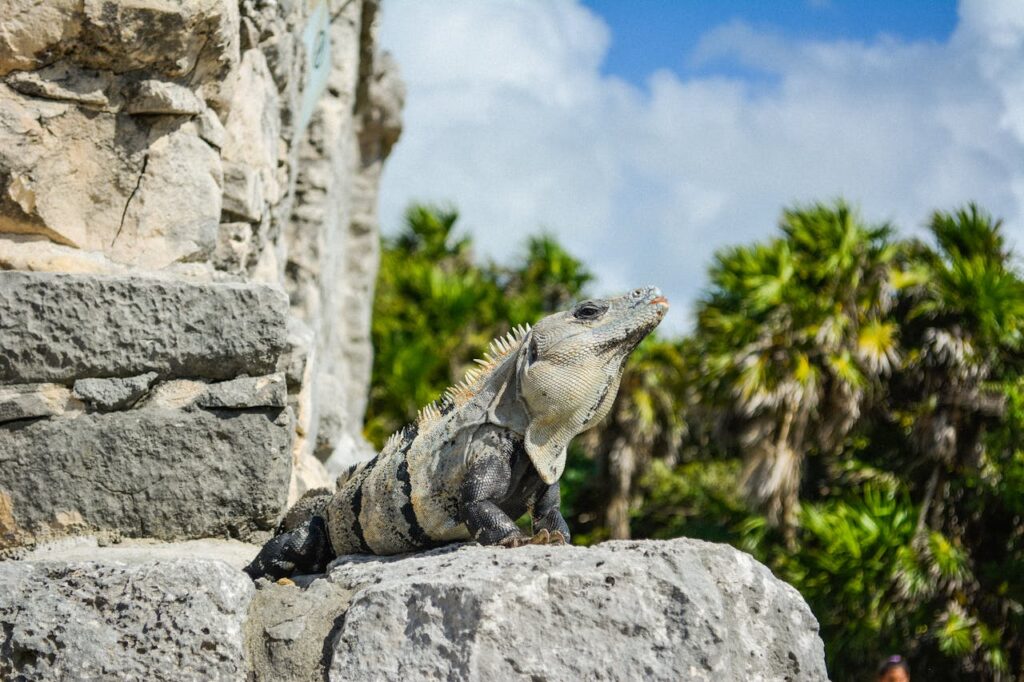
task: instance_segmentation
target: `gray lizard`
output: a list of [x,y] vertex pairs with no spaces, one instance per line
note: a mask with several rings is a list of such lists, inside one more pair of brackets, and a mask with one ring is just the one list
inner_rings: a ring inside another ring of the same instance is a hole
[[[615,399],[627,355],[660,323],[668,308],[667,299],[652,286],[619,297],[581,301],[570,310],[545,317],[532,328],[521,327],[493,343],[481,363],[437,402],[422,409],[416,421],[393,435],[374,459],[351,468],[339,481],[336,492],[312,491],[291,509],[274,536],[245,570],[254,579],[264,576],[276,579],[295,573],[320,573],[335,556],[358,553],[394,554],[465,540],[501,546],[569,542],[570,532],[560,512],[559,480],[564,470],[568,441],[605,417]],[[514,521],[529,510],[533,535],[523,534]]]

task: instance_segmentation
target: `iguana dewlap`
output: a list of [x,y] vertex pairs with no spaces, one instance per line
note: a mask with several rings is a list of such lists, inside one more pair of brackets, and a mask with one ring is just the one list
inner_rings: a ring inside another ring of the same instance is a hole
[[[277,534],[245,570],[253,577],[279,578],[289,574],[321,572],[335,556],[354,553],[395,554],[463,540],[514,547],[531,542],[567,542],[570,532],[560,513],[559,479],[565,467],[566,447],[571,439],[603,419],[613,403],[627,356],[662,320],[669,305],[658,289],[650,286],[616,298],[588,300],[493,342],[479,369],[471,371],[463,382],[448,390],[443,399],[421,410],[417,420],[392,436],[375,459],[352,468],[340,481],[335,494],[325,490],[308,493],[286,516]],[[534,536],[526,536],[514,521],[528,511],[531,515]]]

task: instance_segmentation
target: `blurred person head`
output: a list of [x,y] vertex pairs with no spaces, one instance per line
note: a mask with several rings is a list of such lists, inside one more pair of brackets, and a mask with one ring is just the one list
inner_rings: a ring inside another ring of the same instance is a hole
[[893,655],[883,661],[879,667],[876,678],[877,682],[910,682],[910,672],[909,667],[904,658],[899,655]]

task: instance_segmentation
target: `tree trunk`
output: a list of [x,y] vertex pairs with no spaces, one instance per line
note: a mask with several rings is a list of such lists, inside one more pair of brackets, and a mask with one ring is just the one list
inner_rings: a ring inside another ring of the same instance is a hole
[[617,438],[608,453],[607,461],[608,491],[609,495],[605,516],[605,524],[612,539],[630,539],[630,511],[631,485],[636,463],[635,453],[632,446],[622,438]]

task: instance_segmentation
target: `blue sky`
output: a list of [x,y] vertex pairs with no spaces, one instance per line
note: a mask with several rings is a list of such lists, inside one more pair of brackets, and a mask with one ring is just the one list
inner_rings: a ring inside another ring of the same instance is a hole
[[384,232],[400,230],[403,210],[413,200],[457,206],[462,230],[471,235],[481,256],[507,261],[521,254],[525,238],[542,230],[551,233],[598,274],[595,294],[623,291],[648,283],[659,285],[674,303],[663,326],[676,333],[690,327],[692,306],[705,285],[707,268],[716,249],[771,237],[784,207],[844,197],[871,223],[889,221],[905,233],[919,232],[933,211],[976,201],[1004,220],[1010,243],[1024,245],[1024,0],[899,1],[657,2],[653,0],[388,0],[384,5],[380,43],[397,57],[407,88],[403,134],[383,172],[380,209]]
[[726,60],[705,64],[695,64],[692,55],[704,34],[712,28],[734,22],[742,22],[761,30],[773,32],[792,39],[871,41],[885,35],[905,41],[947,41],[957,24],[956,3],[946,0],[715,0],[584,0],[583,4],[601,17],[611,29],[611,43],[602,68],[604,73],[620,77],[642,87],[650,74],[659,69],[669,69],[684,77],[698,75],[752,76],[750,71]]

